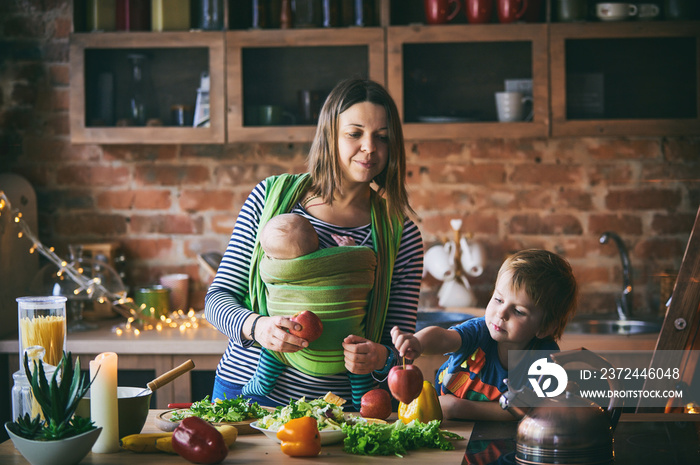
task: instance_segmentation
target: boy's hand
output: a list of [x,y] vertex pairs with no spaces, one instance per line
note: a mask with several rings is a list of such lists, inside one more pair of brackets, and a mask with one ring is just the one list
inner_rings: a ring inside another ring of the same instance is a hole
[[413,360],[417,359],[421,354],[423,350],[421,343],[413,334],[401,331],[396,325],[391,329],[392,342],[398,351],[400,356]]

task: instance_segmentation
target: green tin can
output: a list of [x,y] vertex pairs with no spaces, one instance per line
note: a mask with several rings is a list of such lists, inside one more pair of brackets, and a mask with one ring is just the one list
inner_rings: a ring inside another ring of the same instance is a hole
[[141,314],[156,318],[163,316],[167,316],[170,312],[169,304],[170,300],[170,289],[160,285],[143,287],[136,290],[134,300]]

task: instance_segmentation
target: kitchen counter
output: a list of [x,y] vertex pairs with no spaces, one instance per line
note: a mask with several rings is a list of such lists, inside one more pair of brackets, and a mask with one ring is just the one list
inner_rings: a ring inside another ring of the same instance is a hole
[[[228,344],[228,339],[202,318],[198,328],[189,328],[183,331],[176,328],[167,328],[160,331],[152,330],[136,333],[131,331],[118,334],[112,328],[122,323],[122,318],[97,322],[98,328],[90,331],[68,333],[66,347],[75,356],[80,357],[81,367],[88,370],[88,362],[104,351],[118,353],[118,365],[120,370],[152,370],[154,378],[192,358],[195,365],[195,371],[214,371]],[[190,376],[181,376],[169,384],[158,389],[156,396],[156,408],[166,408],[168,403],[181,402],[189,402],[201,399],[191,399],[192,381]],[[18,342],[16,338],[0,340],[0,355],[7,357],[9,386],[12,385],[12,374],[19,369]]]
[[[447,464],[461,464],[474,423],[465,421],[445,421],[441,428],[460,434],[464,439],[454,441],[455,449],[451,451],[424,449],[410,451],[402,458],[394,456],[386,457],[371,457],[348,454],[342,451],[342,443],[323,447],[320,455],[312,458],[290,457],[281,452],[279,444],[258,433],[239,436],[236,442],[231,448],[228,457],[221,463],[272,464],[345,464],[372,463],[377,464],[391,461],[405,465],[430,463],[436,461]],[[178,457],[164,453],[140,454],[127,451],[121,451],[114,454],[89,454],[80,464],[111,465],[166,465],[188,462]],[[0,444],[0,462],[4,465],[24,465],[28,463],[13,446],[11,439]],[[161,432],[155,428],[153,419],[164,410],[150,410],[143,432]],[[396,419],[395,412],[389,421]]]
[[[214,371],[228,344],[228,339],[203,319],[198,328],[183,330],[169,328],[159,331],[125,332],[119,335],[111,329],[120,323],[121,319],[98,322],[98,329],[90,331],[67,333],[67,349],[80,358],[82,367],[87,369],[89,361],[101,352],[116,352],[119,357],[119,368],[125,370],[154,370],[154,377],[164,373],[191,358],[195,364],[195,370]],[[611,335],[565,334],[560,344],[562,351],[584,347],[590,350],[654,350],[658,334],[644,334],[625,336]],[[168,403],[201,400],[191,398],[191,376],[181,376],[171,383],[161,388],[157,392],[155,408],[166,408]],[[0,340],[0,356],[7,357],[9,369],[6,378],[12,387],[12,374],[19,369],[18,342],[16,338]],[[446,357],[439,355],[421,357],[416,362],[427,380],[433,380],[435,373]]]

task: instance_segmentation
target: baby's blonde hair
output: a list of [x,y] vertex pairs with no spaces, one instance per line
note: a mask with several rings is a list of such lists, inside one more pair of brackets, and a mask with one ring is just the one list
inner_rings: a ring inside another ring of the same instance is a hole
[[554,340],[560,339],[568,321],[573,317],[576,309],[578,293],[578,286],[570,264],[562,257],[554,253],[540,249],[528,249],[517,252],[506,259],[498,272],[498,280],[504,273],[512,272],[511,285],[516,292],[523,288],[536,307],[543,310],[542,329],[549,331]]

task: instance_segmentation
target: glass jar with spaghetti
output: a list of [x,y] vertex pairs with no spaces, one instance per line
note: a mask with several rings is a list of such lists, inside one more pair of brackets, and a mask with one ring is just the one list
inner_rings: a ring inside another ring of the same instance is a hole
[[38,296],[36,297],[20,297],[16,299],[18,303],[19,347],[20,367],[23,367],[23,357],[26,350],[33,346],[42,346],[45,352],[44,361],[50,365],[55,366],[59,363],[66,348],[66,304],[67,298],[63,296]]

